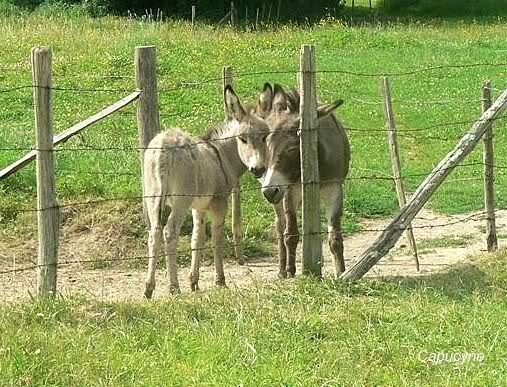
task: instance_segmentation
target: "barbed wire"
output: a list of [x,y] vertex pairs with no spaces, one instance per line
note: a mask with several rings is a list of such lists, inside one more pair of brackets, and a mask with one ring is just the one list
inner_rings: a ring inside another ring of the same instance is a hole
[[[126,257],[116,257],[97,259],[85,259],[61,261],[57,263],[37,264],[33,263],[32,265],[28,266],[0,271],[0,275],[10,274],[27,271],[31,271],[42,267],[55,266],[59,267],[76,264],[95,264],[101,262],[120,262],[129,261],[146,260],[150,258],[155,258],[145,255],[140,256]],[[412,225],[411,229],[432,229],[436,228],[449,227],[457,224],[480,221],[484,220],[489,213],[485,211],[466,216],[466,217],[439,224],[417,225]],[[322,236],[330,234],[329,230],[309,233],[300,232],[291,234],[284,234],[285,237],[297,236],[301,238],[318,235]],[[362,232],[381,233],[392,228],[362,228],[358,231]],[[191,248],[186,250],[191,252],[212,251],[214,246],[207,246],[200,248]],[[237,245],[224,239],[224,247],[231,249],[237,246]],[[430,218],[417,217],[413,220],[428,221],[433,221],[437,218]],[[393,262],[381,262],[380,265],[397,265]],[[342,234],[348,235],[350,232],[342,231]],[[495,212],[504,211],[498,208]],[[425,265],[435,266],[435,263]],[[164,256],[161,253],[159,257]],[[400,228],[405,230],[405,227]]]
[[[166,150],[184,148],[188,148],[194,146],[205,145],[212,142],[218,142],[227,141],[231,139],[241,137],[241,133],[217,138],[212,138],[200,141],[199,137],[189,137],[195,140],[192,144],[178,145],[173,145],[162,147],[143,147],[123,146],[93,147],[80,147],[54,148],[51,152],[82,151],[135,151],[153,149]],[[468,125],[473,124],[481,119],[477,117],[473,119],[458,121],[438,123],[432,124],[424,127],[401,129],[397,129],[396,132],[399,137],[434,140],[449,141],[460,139],[465,133],[450,137],[435,136],[429,135],[422,136],[414,135],[414,133],[425,132],[438,128],[456,125]],[[388,128],[368,128],[346,127],[346,132],[369,133],[382,133],[391,132],[392,130]],[[0,151],[49,151],[42,149],[38,149],[34,147],[15,146],[13,147],[0,147]],[[283,131],[297,133],[301,132],[299,128],[292,128],[290,129],[282,129],[264,130],[263,133],[268,134]],[[501,121],[507,119],[507,115],[503,115],[487,120],[492,122]],[[307,131],[337,130],[333,127],[327,128],[316,128],[304,129]],[[179,113],[175,113],[174,116],[179,116]]]
[[[400,77],[439,70],[450,69],[466,69],[484,67],[506,67],[507,63],[499,62],[501,63],[473,63],[451,64],[446,64],[423,67],[418,69],[394,72],[380,72],[374,73],[358,72],[340,69],[330,69],[316,70],[315,74],[339,74],[363,77]],[[191,81],[187,80],[178,82],[174,87],[159,90],[159,92],[168,92],[215,82],[223,82],[223,77],[213,77],[203,80]],[[235,78],[242,78],[263,75],[281,75],[279,74],[294,75],[302,72],[297,69],[292,70],[268,70],[239,73],[235,74]],[[119,91],[126,92],[133,92],[133,90],[119,89],[91,89],[50,87],[49,89],[55,90],[72,91],[92,91],[115,92]],[[23,85],[4,89],[0,89],[0,93],[15,91],[20,89],[38,87],[42,86],[28,85]],[[108,76],[110,77],[133,78],[130,76],[118,75]]]
[[[234,189],[231,188],[224,191],[211,193],[204,192],[192,193],[171,193],[159,195],[144,195],[122,196],[105,198],[101,198],[90,200],[60,204],[43,208],[17,208],[16,213],[25,213],[40,212],[65,208],[110,202],[127,201],[140,201],[146,199],[180,197],[202,198],[205,197],[224,197],[233,193]],[[304,184],[323,184],[349,181],[352,180],[377,180],[394,181],[396,178],[389,176],[351,176],[351,177],[332,179],[310,182]],[[293,186],[298,186],[304,183],[299,181],[293,183],[274,185],[264,185],[263,188],[283,188],[287,189]],[[240,188],[239,193],[259,191],[259,187],[253,187],[249,188]],[[405,175],[401,178],[405,179],[411,177],[425,177],[430,173],[418,173],[420,174]],[[473,162],[465,165],[469,166],[476,165],[484,165],[484,162]],[[439,168],[436,172],[455,169],[456,167]],[[12,211],[12,206],[8,208]],[[503,168],[507,169],[507,165]]]

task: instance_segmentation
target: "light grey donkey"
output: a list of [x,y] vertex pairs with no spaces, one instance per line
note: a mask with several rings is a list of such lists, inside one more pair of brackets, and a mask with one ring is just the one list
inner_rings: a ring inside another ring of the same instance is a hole
[[215,283],[219,286],[225,286],[225,278],[223,260],[223,231],[229,195],[246,169],[238,154],[237,134],[246,131],[267,131],[267,126],[264,120],[257,115],[243,109],[241,103],[231,87],[226,87],[224,94],[225,105],[232,119],[216,129],[211,130],[203,137],[194,139],[178,129],[170,129],[159,134],[151,141],[144,157],[145,197],[149,222],[149,260],[145,296],[151,299],[155,286],[156,263],[162,237],[164,241],[168,276],[171,291],[179,291],[177,256],[177,246],[181,228],[187,212],[192,208],[193,226],[191,243],[192,255],[190,286],[192,290],[198,290],[199,268],[205,241],[205,220],[206,212],[210,213],[212,224],[211,229],[215,268]]

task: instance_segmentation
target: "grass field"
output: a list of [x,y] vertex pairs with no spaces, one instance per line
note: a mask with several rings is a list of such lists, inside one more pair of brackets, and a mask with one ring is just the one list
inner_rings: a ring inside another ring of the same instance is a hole
[[95,385],[247,386],[440,385],[504,385],[507,381],[506,356],[507,276],[504,253],[430,278],[378,281],[369,280],[353,286],[327,281],[323,283],[300,279],[264,285],[248,290],[220,290],[194,295],[189,294],[148,303],[104,303],[83,299],[69,299],[51,303],[35,303],[19,306],[0,306],[0,385],[67,386]]
[[[480,87],[483,80],[491,79],[495,88],[503,89],[505,85],[507,44],[503,38],[507,29],[502,20],[478,22],[450,21],[347,28],[330,19],[308,28],[286,26],[270,31],[238,33],[201,24],[193,33],[183,21],[160,24],[113,18],[93,19],[80,16],[51,14],[1,18],[0,44],[3,49],[0,77],[0,86],[2,90],[31,84],[29,57],[31,46],[50,45],[54,52],[54,86],[64,89],[54,93],[54,125],[57,132],[83,119],[135,89],[133,77],[133,50],[138,45],[156,44],[158,50],[161,114],[163,126],[179,126],[197,135],[222,120],[221,81],[198,82],[219,77],[224,64],[235,66],[237,92],[247,101],[254,99],[264,81],[274,81],[294,86],[300,45],[311,42],[317,46],[318,70],[341,70],[364,74],[360,76],[342,73],[323,72],[318,74],[318,95],[324,102],[343,97],[347,102],[338,114],[348,126],[352,147],[351,177],[382,176],[390,173],[378,86],[379,73],[401,73],[441,65],[492,64],[478,67],[436,69],[391,77],[399,130],[423,129],[415,132],[406,132],[400,140],[404,175],[415,175],[406,179],[410,191],[414,190],[432,168],[480,114]],[[60,201],[67,204],[92,198],[129,197],[140,195],[135,111],[133,106],[71,140],[57,152],[57,185]],[[34,141],[31,89],[22,89],[0,93],[0,148],[30,148]],[[346,231],[357,229],[354,221],[360,217],[392,214],[397,206],[392,183],[383,180],[353,179],[347,183],[346,212]],[[429,204],[435,209],[450,213],[464,212],[482,208],[481,164],[457,168],[452,178],[478,178],[470,181],[445,183]],[[5,226],[33,221],[33,214],[23,214],[20,209],[33,208],[35,195],[34,167],[32,166],[0,184],[0,222]],[[247,250],[258,245],[258,241],[271,238],[271,209],[257,192],[248,192],[243,197]],[[499,120],[495,136],[497,163],[506,160],[504,121]],[[505,169],[498,169],[496,188],[500,206],[505,206],[507,183]],[[1,150],[0,165],[5,166],[22,155],[22,150]],[[244,189],[256,188],[257,184],[249,175],[242,180]],[[481,151],[476,151],[466,163],[481,162]],[[139,199],[124,202],[127,207],[138,206]],[[124,150],[98,151],[92,148],[128,148]],[[247,75],[256,72],[268,72],[260,75]]]
[[[449,272],[418,279],[369,280],[356,284],[304,279],[263,284],[248,290],[227,289],[165,298],[155,302],[106,303],[84,298],[60,299],[53,303],[35,302],[22,305],[0,305],[0,385],[49,385],[300,386],[376,385],[501,385],[507,383],[506,355],[507,273],[505,269],[506,251],[487,258],[478,258]],[[54,8],[32,15],[0,17],[0,166],[5,166],[25,153],[5,148],[32,148],[34,140],[31,88],[9,89],[31,85],[29,54],[34,45],[50,45],[54,52],[54,84],[54,121],[56,131],[63,130],[134,90],[133,52],[136,45],[156,44],[158,50],[161,117],[164,126],[179,126],[196,135],[222,120],[221,81],[199,82],[220,77],[223,64],[235,66],[237,91],[246,101],[254,99],[265,80],[294,86],[300,45],[311,42],[317,46],[319,96],[323,101],[345,98],[340,116],[349,128],[353,154],[351,175],[357,178],[390,174],[378,85],[379,73],[404,73],[440,65],[489,64],[475,67],[436,69],[391,77],[397,119],[402,135],[400,139],[403,169],[409,189],[413,191],[480,113],[480,86],[484,79],[492,79],[496,94],[505,87],[507,45],[505,20],[415,22],[347,28],[332,19],[311,27],[286,26],[261,32],[237,32],[200,24],[193,33],[185,22],[151,23],[115,18],[92,19],[78,15],[59,15]],[[135,107],[131,107],[66,143],[56,154],[58,198],[72,210],[65,215],[88,227],[111,224],[113,248],[124,248],[122,235],[145,247],[145,232],[140,215],[140,200],[126,200],[103,205],[78,206],[71,203],[103,198],[134,197],[140,194]],[[35,237],[35,214],[22,211],[35,206],[34,165],[0,184],[0,240],[22,242]],[[393,214],[397,206],[392,183],[373,179],[352,179],[347,182],[346,231],[358,230],[358,218]],[[459,167],[431,200],[431,208],[447,213],[468,212],[482,207],[481,164]],[[271,248],[272,211],[256,190],[243,194],[244,232],[247,254]],[[495,136],[497,166],[507,166],[505,121],[499,119]],[[507,169],[496,169],[496,190],[499,207],[506,207]],[[440,238],[427,247],[458,245],[462,240]],[[242,180],[245,190],[258,186],[249,175]],[[465,163],[482,161],[479,149]],[[323,70],[337,70],[362,74],[332,73]],[[124,148],[106,151],[92,148]]]

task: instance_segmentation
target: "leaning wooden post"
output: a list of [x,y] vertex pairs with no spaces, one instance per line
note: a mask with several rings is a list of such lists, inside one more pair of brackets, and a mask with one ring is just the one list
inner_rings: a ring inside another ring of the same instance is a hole
[[[241,200],[240,187],[239,183],[233,188],[232,193],[232,220],[233,240],[234,246],[235,256],[239,264],[243,265],[244,263],[241,246]],[[223,71],[223,84],[224,90],[227,85],[233,86],[233,70],[231,66],[224,66]],[[227,110],[224,105],[225,117],[226,121],[230,120]]]
[[37,47],[32,49],[33,92],[34,100],[36,135],[36,152],[37,194],[38,236],[39,242],[37,281],[37,296],[55,296],[57,283],[57,272],[59,232],[59,209],[56,197],[53,151],[52,114],[52,53],[50,49],[45,47]]
[[440,185],[456,166],[468,156],[474,149],[488,128],[492,123],[507,107],[507,88],[489,109],[483,113],[480,119],[473,125],[471,129],[433,170],[416,191],[410,200],[403,208],[395,219],[388,225],[386,229],[377,239],[359,258],[346,272],[342,274],[341,278],[354,281],[361,278],[384,256],[389,252],[406,228]]
[[[383,103],[385,123],[387,131],[387,139],[393,174],[393,178],[395,183],[398,200],[400,209],[404,207],[406,203],[406,196],[401,174],[401,166],[397,136],[397,131],[391,99],[389,78],[385,77],[381,79],[381,90],[383,97]],[[419,262],[416,243],[411,224],[407,228],[407,235],[412,252],[413,253],[415,266],[417,271],[420,271],[420,267]]]
[[322,251],[320,231],[320,199],[318,157],[318,140],[317,117],[315,47],[311,45],[303,45],[300,57],[300,84],[301,102],[300,109],[301,113],[300,136],[301,168],[302,192],[302,218],[303,230],[302,247],[303,255],[302,260],[303,274],[309,274],[321,277],[322,273]]
[[[484,142],[483,160],[484,162],[484,189],[485,211],[487,215],[486,237],[488,253],[498,250],[498,245],[496,229],[495,208],[494,181],[494,163],[493,140],[493,122],[486,130],[483,138]],[[486,81],[482,87],[482,111],[485,112],[490,108],[492,103],[491,88],[491,81]]]
[[157,87],[156,69],[157,71],[156,50],[156,46],[145,46],[143,47],[137,47],[135,51],[135,70],[137,86],[140,91],[137,107],[137,118],[140,154],[143,202],[143,211],[146,222],[147,221],[146,204],[144,197],[144,153],[150,142],[156,134],[160,132],[160,124]]

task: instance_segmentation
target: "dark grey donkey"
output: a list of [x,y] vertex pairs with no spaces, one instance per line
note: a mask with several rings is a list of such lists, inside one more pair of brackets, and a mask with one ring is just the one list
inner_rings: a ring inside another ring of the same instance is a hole
[[[275,226],[277,231],[280,262],[279,275],[293,277],[296,271],[296,252],[299,236],[297,221],[297,211],[301,203],[300,145],[299,130],[300,119],[299,108],[300,97],[298,91],[285,92],[282,87],[275,85],[274,91],[270,84],[266,84],[258,100],[256,114],[265,118],[270,132],[241,129],[239,133],[238,145],[240,157],[248,168],[262,182],[262,191],[266,199],[274,205],[276,216]],[[334,271],[336,276],[345,271],[341,222],[343,207],[343,183],[348,173],[350,160],[350,145],[343,125],[334,114],[334,110],[344,102],[340,100],[333,103],[318,106],[319,156],[320,192],[325,205],[328,225],[328,242],[334,258]]]
[[[211,229],[215,268],[215,283],[220,286],[225,286],[225,277],[223,263],[223,230],[229,195],[246,169],[238,153],[237,134],[246,131],[268,131],[265,121],[257,115],[243,109],[239,100],[231,87],[227,87],[224,92],[224,100],[232,119],[217,129],[213,129],[202,138],[192,138],[179,129],[170,129],[159,134],[151,141],[144,157],[144,179],[147,210],[149,221],[149,264],[146,283],[145,297],[151,298],[155,287],[155,277],[156,263],[162,237],[165,243],[166,262],[171,291],[179,290],[176,254],[180,231],[186,215],[191,207],[193,217],[192,246],[192,258],[190,284],[192,290],[198,290],[200,261],[202,257],[205,238],[205,216],[207,211],[211,215],[212,225]],[[166,207],[170,207],[170,211],[164,211]]]

